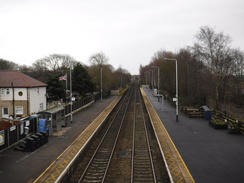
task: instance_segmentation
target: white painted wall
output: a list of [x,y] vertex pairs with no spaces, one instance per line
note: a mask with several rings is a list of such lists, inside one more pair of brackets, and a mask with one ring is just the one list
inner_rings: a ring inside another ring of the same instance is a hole
[[[1,94],[1,96],[0,100],[4,101],[8,101],[13,100],[13,95],[15,101],[27,101],[29,96],[30,108],[29,107],[30,113],[36,113],[42,110],[46,110],[46,87],[37,87],[35,88],[14,88],[14,96],[13,93],[13,89],[11,88],[9,88],[10,93],[9,95],[5,95]],[[43,105],[43,109],[40,108],[40,104],[42,103]],[[20,95],[20,92],[22,92],[22,95]],[[2,92],[1,89],[0,92]],[[29,95],[28,94],[29,91]]]
[[[39,87],[35,88],[29,88],[30,98],[30,113],[36,113],[43,110],[46,110],[46,87]],[[40,104],[42,103],[43,105],[43,109],[40,109]]]
[[[9,89],[10,94],[9,95],[1,94],[1,100],[13,100],[13,96],[15,100],[21,100],[26,101],[27,99],[27,88],[4,88],[5,89]],[[22,95],[18,95],[20,94],[21,91],[22,93]],[[13,93],[13,89],[14,91],[14,96]],[[1,90],[2,92],[2,87]]]

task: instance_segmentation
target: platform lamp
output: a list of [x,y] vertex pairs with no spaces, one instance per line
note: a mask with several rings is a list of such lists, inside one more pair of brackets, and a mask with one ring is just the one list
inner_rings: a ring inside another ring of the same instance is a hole
[[152,66],[153,68],[157,68],[158,70],[158,86],[157,95],[159,95],[159,87],[160,83],[159,78],[160,80],[160,68],[157,66]]
[[103,101],[102,94],[103,91],[102,86],[102,76],[103,72],[102,74],[103,68],[100,69],[100,73],[101,77],[100,75],[100,80],[101,84],[100,82],[101,95],[101,103]]
[[73,121],[73,111],[72,107],[73,103],[72,98],[72,66],[70,63],[70,98],[71,106],[70,104],[71,114],[71,124]]
[[177,59],[171,58],[164,58],[165,60],[174,61],[175,61],[176,65],[175,64],[176,68],[176,96],[175,100],[176,104],[176,122],[178,122],[178,72]]

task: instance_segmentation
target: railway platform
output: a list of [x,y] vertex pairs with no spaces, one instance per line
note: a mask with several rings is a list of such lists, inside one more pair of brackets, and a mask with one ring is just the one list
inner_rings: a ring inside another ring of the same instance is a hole
[[[207,122],[202,119],[191,119],[179,113],[179,122],[176,122],[175,115],[175,109],[166,102],[164,104],[164,110],[162,111],[162,107],[157,98],[152,95],[153,91],[145,87],[142,91],[146,105],[151,105],[150,110],[150,115],[153,120],[154,127],[157,132],[158,139],[165,139],[160,142],[169,169],[174,182],[195,182],[200,183],[211,182],[216,183],[221,182],[242,182],[244,179],[243,171],[244,167],[244,160],[243,135],[233,135],[229,134],[225,131],[216,130],[209,127]],[[0,153],[0,178],[1,182],[29,183],[34,182],[55,182],[76,155],[80,148],[82,148],[89,138],[96,130],[100,124],[119,99],[116,97],[109,97],[102,102],[98,101],[89,107],[75,114],[73,123],[68,122],[68,126],[56,136],[49,137],[49,142],[44,146],[33,152],[21,152],[10,149]]]
[[[0,153],[0,183],[31,183],[35,181],[41,174],[47,170],[47,168],[54,164],[61,155],[67,154],[67,158],[70,158],[74,152],[70,152],[70,155],[64,150],[68,147],[75,141],[80,134],[86,130],[91,123],[106,113],[108,113],[107,109],[111,103],[112,104],[118,100],[118,96],[111,96],[102,100],[104,102],[97,101],[90,106],[74,114],[73,115],[73,123],[70,123],[70,117],[67,118],[67,126],[53,136],[49,137],[48,143],[33,152],[28,152],[14,151],[14,147],[11,148]],[[51,167],[59,172],[61,168],[57,166]],[[61,164],[65,167],[65,162]],[[56,175],[52,175],[54,179]]]
[[176,123],[176,113],[175,108],[170,105],[167,101],[164,102],[163,111],[161,101],[159,102],[157,97],[153,96],[153,90],[146,88],[143,89],[157,113],[179,153],[192,176],[197,183],[235,183],[244,182],[244,176],[243,172],[244,168],[244,138],[243,134],[230,134],[225,130],[217,130],[209,126],[208,121],[200,118],[189,118],[179,111],[179,119]]

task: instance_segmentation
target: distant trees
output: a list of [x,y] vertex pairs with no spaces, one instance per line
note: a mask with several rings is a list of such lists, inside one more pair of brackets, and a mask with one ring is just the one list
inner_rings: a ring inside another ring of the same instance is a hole
[[[101,91],[101,74],[103,79],[103,80],[106,81],[110,79],[108,76],[113,72],[113,67],[109,65],[108,66],[108,62],[109,58],[102,52],[98,52],[100,53],[96,53],[90,56],[89,61],[90,63],[89,72],[92,77],[97,89],[97,91]],[[111,87],[107,86],[109,87],[105,86],[108,85],[109,81],[103,84],[103,90],[108,90],[106,89]]]
[[[48,84],[47,90],[48,96],[48,100],[60,100],[69,96],[66,92],[70,87],[70,69],[72,68],[71,72],[72,74],[72,89],[73,93],[77,93],[81,97],[94,92],[101,92],[101,73],[102,75],[102,90],[108,93],[112,89],[121,89],[125,87],[130,82],[131,76],[129,72],[121,67],[115,70],[113,66],[108,63],[109,59],[103,52],[99,52],[92,55],[89,59],[90,64],[91,65],[87,66],[75,60],[72,56],[65,54],[52,54],[39,59],[34,62],[31,66],[21,65],[16,64],[13,62],[1,59],[0,60],[0,69],[9,70],[17,69],[26,74],[36,79]],[[67,82],[59,81],[59,76],[66,76]]]
[[92,79],[96,86],[97,90],[97,91],[101,91],[101,78],[102,80],[102,90],[106,92],[107,92],[112,89],[119,89],[126,86],[130,81],[131,77],[130,73],[129,72],[119,67],[116,71],[113,66],[108,63],[109,59],[103,52],[99,52],[94,54],[89,58],[90,66],[88,69],[89,74],[91,75]]
[[176,58],[178,62],[179,90],[179,101],[181,105],[194,106],[208,105],[213,108],[218,109],[227,102],[234,102],[238,105],[244,105],[244,96],[242,92],[243,88],[244,60],[244,53],[238,49],[234,49],[230,47],[231,38],[222,32],[217,33],[213,28],[206,26],[200,28],[200,30],[196,36],[196,41],[193,46],[189,46],[180,50],[176,53],[168,52],[170,51],[161,50],[155,53],[152,58],[150,63],[148,65],[140,67],[140,73],[143,84],[144,83],[150,84],[151,87],[156,87],[155,77],[157,74],[156,70],[151,66],[158,66],[160,69],[160,88],[162,93],[171,97],[175,97],[175,62],[165,60],[164,57],[172,58]]
[[131,75],[128,70],[124,69],[120,67],[114,71],[114,75],[113,79],[112,88],[117,89],[122,89],[126,87],[126,84],[127,86],[129,82],[130,84],[131,76]]
[[207,26],[205,26],[200,28],[200,32],[196,35],[197,41],[194,46],[193,49],[196,54],[197,59],[202,61],[208,68],[213,76],[212,79],[213,80],[214,92],[215,94],[213,98],[214,102],[215,108],[219,109],[219,91],[221,83],[223,82],[225,77],[230,74],[231,68],[233,61],[233,60],[230,54],[231,50],[230,48],[231,38],[228,36],[223,34],[222,32],[218,33],[215,32],[214,29]]
[[107,64],[108,64],[108,62],[109,58],[102,52],[98,52],[100,53],[96,53],[90,56],[89,61],[91,65],[97,65],[101,66]]
[[75,62],[75,59],[72,57],[66,54],[52,54],[50,55],[45,57],[37,60],[33,63],[33,67],[38,71],[43,71],[50,70],[55,72],[59,72],[68,68],[69,68],[72,62]]
[[3,60],[5,59],[0,59],[0,70],[13,70],[18,69],[19,65],[11,61]]
[[[231,52],[231,56],[233,60],[233,64],[231,68],[231,71],[233,76],[231,81],[229,82],[230,90],[228,93],[233,95],[234,98],[233,98],[235,102],[239,105],[242,105],[244,100],[243,93],[244,89],[244,53],[242,52],[238,49],[232,49]],[[226,101],[226,97],[230,98],[230,96],[226,95],[225,94],[225,99]]]

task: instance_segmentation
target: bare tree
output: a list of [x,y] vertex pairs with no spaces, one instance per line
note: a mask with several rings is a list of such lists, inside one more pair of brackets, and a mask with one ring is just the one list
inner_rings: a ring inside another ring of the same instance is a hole
[[232,74],[237,77],[240,77],[244,75],[244,53],[238,49],[232,49],[231,52],[232,57],[233,61]]
[[45,57],[37,60],[33,63],[33,66],[35,69],[40,71],[41,70],[45,71],[47,70],[51,71],[58,72],[61,70],[63,70],[70,67],[70,64],[73,62],[75,62],[75,59],[72,57],[68,55],[62,54],[52,54],[50,55]]
[[[110,68],[110,65],[108,65],[108,57],[102,52],[98,53],[96,53],[92,55],[89,59],[89,61],[91,65],[89,69],[89,72],[93,79],[93,81],[96,85],[97,87],[97,89],[101,90],[100,86],[101,80],[101,71],[103,75],[103,79],[105,82],[106,75],[108,75],[109,74],[105,72],[112,72],[113,68]],[[104,86],[103,84],[103,89],[106,90],[105,88],[106,84]],[[102,68],[102,72],[101,70]],[[107,79],[109,79],[108,77]]]
[[197,54],[196,54],[201,61],[206,64],[213,75],[214,86],[214,90],[215,96],[213,97],[215,108],[219,109],[219,88],[224,79],[229,73],[231,68],[232,60],[230,56],[230,47],[231,39],[228,35],[224,35],[222,32],[218,33],[215,32],[214,29],[207,26],[203,26],[205,27],[201,27],[199,32],[196,36],[197,40],[193,48]]
[[96,53],[92,55],[89,59],[89,60],[92,66],[93,65],[97,65],[102,66],[100,65],[108,64],[108,60],[109,60],[107,56],[102,52],[98,53]]
[[234,82],[231,84],[234,84],[234,87],[230,89],[233,91],[234,91],[235,101],[237,104],[241,105],[243,104],[243,100],[241,100],[242,85],[240,84],[243,82],[244,70],[244,53],[242,52],[238,49],[232,49],[232,51],[231,53],[233,61],[232,74],[234,77]]

